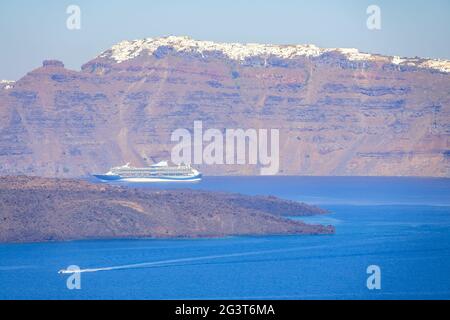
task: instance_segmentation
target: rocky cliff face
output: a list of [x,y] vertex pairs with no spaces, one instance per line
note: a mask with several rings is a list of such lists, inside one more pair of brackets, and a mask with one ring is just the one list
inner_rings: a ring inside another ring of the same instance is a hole
[[[174,143],[169,140],[172,130],[179,128],[192,129],[194,120],[202,120],[204,128],[280,129],[280,174],[305,175],[385,175],[450,176],[449,150],[450,118],[450,62],[441,60],[409,59],[361,53],[353,49],[321,49],[314,46],[288,46],[225,44],[193,40],[182,36],[121,42],[84,65],[80,71],[66,70],[60,61],[45,61],[42,67],[32,71],[16,82],[0,87],[0,173],[75,177],[108,170],[111,166],[129,162],[135,165],[144,165],[157,160],[168,159]],[[207,174],[259,174],[259,167],[252,165],[207,165],[198,167]]]

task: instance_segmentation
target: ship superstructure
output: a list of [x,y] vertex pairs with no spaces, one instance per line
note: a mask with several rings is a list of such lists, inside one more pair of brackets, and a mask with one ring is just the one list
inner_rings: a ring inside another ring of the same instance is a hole
[[133,167],[128,163],[125,165],[111,168],[110,171],[104,174],[94,174],[96,178],[106,181],[114,181],[121,180],[131,182],[155,182],[197,181],[201,180],[202,174],[198,171],[189,165],[184,165],[170,166],[167,161],[162,161],[148,167]]

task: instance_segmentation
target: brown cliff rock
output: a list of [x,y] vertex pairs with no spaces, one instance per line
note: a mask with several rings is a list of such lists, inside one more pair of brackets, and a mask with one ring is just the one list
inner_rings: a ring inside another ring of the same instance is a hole
[[[246,46],[197,42],[187,38],[172,37],[120,43],[83,66],[81,71],[66,70],[61,62],[47,60],[42,67],[32,71],[6,89],[0,89],[0,173],[38,175],[53,177],[77,177],[108,170],[111,166],[130,162],[134,165],[144,165],[156,160],[169,159],[174,143],[170,142],[171,131],[178,128],[192,129],[194,120],[202,120],[204,128],[276,128],[280,129],[280,174],[295,175],[353,175],[450,176],[448,139],[450,130],[450,62],[424,59],[404,59],[366,54],[344,49],[321,49],[309,46]],[[259,166],[245,165],[197,166],[206,174],[259,174]]]

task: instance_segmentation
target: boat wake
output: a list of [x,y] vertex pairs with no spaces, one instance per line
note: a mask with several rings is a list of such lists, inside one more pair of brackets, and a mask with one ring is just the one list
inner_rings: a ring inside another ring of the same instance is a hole
[[[91,272],[108,271],[130,269],[136,268],[151,267],[156,267],[176,264],[182,262],[190,262],[210,260],[226,258],[239,257],[261,255],[274,253],[278,253],[303,250],[306,248],[303,247],[299,248],[280,249],[272,250],[255,251],[236,253],[217,255],[213,255],[194,257],[164,260],[131,264],[122,265],[105,267],[91,268],[81,269],[77,270],[63,269],[57,272],[59,273],[64,274],[80,273]],[[315,246],[318,247],[324,247],[322,246]]]

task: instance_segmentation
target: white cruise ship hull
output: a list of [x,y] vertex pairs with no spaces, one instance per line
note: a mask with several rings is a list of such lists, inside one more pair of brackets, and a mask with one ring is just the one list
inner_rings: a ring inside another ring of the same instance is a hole
[[203,175],[199,174],[190,176],[171,176],[139,177],[125,177],[120,175],[108,174],[95,174],[94,176],[99,179],[105,181],[121,181],[137,183],[163,182],[191,182],[200,181]]
[[122,181],[138,183],[142,182],[146,183],[151,182],[193,182],[201,180],[202,174],[189,166],[183,165],[169,167],[166,160],[161,162],[146,168],[138,168],[132,167],[128,164],[118,167],[113,167],[108,173],[102,174],[94,174],[95,177],[104,181]]
[[182,178],[176,177],[152,177],[148,178],[142,177],[138,177],[140,178],[122,178],[117,180],[122,181],[137,183],[159,182],[191,182],[200,181],[202,177],[186,177]]

